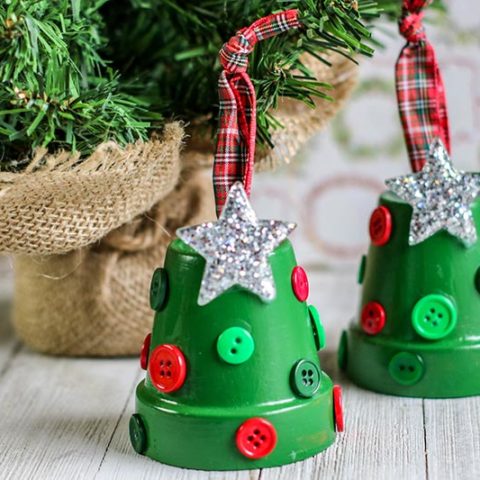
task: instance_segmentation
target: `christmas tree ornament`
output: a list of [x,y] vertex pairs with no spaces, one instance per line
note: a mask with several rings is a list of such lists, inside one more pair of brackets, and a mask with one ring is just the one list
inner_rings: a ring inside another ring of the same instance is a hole
[[256,101],[255,92],[246,71],[248,55],[258,41],[301,26],[296,9],[269,16],[240,31],[222,50],[220,57],[224,70],[219,79],[220,103],[220,120],[213,174],[218,221],[177,229],[178,238],[169,245],[164,266],[156,270],[152,279],[150,302],[155,312],[153,331],[146,338],[141,353],[141,366],[147,370],[146,379],[138,385],[136,393],[136,412],[130,419],[130,438],[135,451],[170,465],[207,470],[237,470],[277,466],[305,459],[325,449],[335,441],[336,433],[344,428],[340,390],[321,369],[317,352],[325,346],[325,334],[317,309],[307,303],[309,292],[307,274],[297,263],[292,246],[287,238],[296,225],[287,222],[258,219],[249,202],[255,144]]
[[370,218],[371,244],[368,255],[362,258],[358,278],[363,287],[360,312],[357,320],[342,335],[338,353],[339,365],[355,383],[367,389],[394,395],[430,398],[460,397],[480,394],[480,377],[477,372],[480,361],[480,350],[478,314],[480,310],[480,246],[477,235],[480,218],[480,176],[475,173],[464,173],[455,169],[450,159],[450,137],[444,86],[432,45],[428,41],[422,24],[423,8],[431,2],[423,0],[405,0],[400,30],[407,40],[398,60],[396,69],[397,93],[400,114],[413,173],[386,181],[389,190],[381,195],[379,204]]

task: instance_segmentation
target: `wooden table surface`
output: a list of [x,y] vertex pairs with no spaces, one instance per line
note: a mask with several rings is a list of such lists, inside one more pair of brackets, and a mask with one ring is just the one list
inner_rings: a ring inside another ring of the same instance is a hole
[[347,324],[356,307],[358,292],[353,272],[333,273],[321,272],[311,275],[311,300],[318,306],[327,330],[328,348],[321,354],[322,368],[343,386],[346,421],[346,430],[331,448],[312,459],[280,468],[239,472],[223,472],[213,473],[184,470],[165,466],[134,453],[128,440],[128,421],[134,407],[134,388],[143,376],[136,359],[82,359],[52,358],[31,352],[19,343],[8,324],[11,296],[11,275],[5,265],[0,270],[0,479],[127,479],[184,480],[191,479],[284,480],[335,479],[465,479],[480,479],[480,398],[452,400],[428,400],[395,398],[367,392],[352,385],[337,371],[335,359],[335,350],[341,329]]

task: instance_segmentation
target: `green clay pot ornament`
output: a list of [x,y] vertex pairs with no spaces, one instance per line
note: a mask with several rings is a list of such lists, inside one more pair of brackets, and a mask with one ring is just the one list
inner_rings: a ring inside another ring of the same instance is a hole
[[156,311],[152,334],[147,337],[140,362],[148,369],[146,379],[139,384],[136,393],[136,412],[130,420],[131,443],[137,452],[171,465],[208,470],[231,470],[278,466],[307,458],[325,449],[334,442],[337,430],[343,430],[340,390],[320,368],[318,350],[325,345],[323,328],[316,309],[307,303],[308,283],[305,271],[297,264],[291,244],[286,238],[295,225],[282,222],[257,220],[241,184],[237,183],[231,188],[226,205],[218,222],[178,230],[179,238],[169,245],[164,267],[153,273],[150,302]]
[[[480,394],[480,243],[477,239],[475,226],[480,225],[480,200],[475,200],[480,190],[480,176],[476,174],[464,174],[453,169],[442,143],[438,140],[433,144],[428,163],[421,172],[387,182],[392,191],[384,193],[370,220],[371,246],[367,257],[361,260],[359,280],[363,287],[359,316],[348,330],[342,336],[338,352],[339,364],[353,381],[362,387],[382,393],[411,397],[440,398],[462,397]],[[430,164],[438,169],[437,176],[428,170]],[[413,199],[414,207],[398,195]],[[412,197],[405,189],[405,185],[412,189]]]
[[480,222],[480,174],[457,171],[450,161],[450,138],[445,89],[433,47],[427,38],[422,22],[422,9],[432,3],[428,1],[404,0],[400,31],[407,41],[400,54],[396,68],[396,87],[399,110],[413,173],[387,180],[388,191],[381,195],[379,205],[372,214],[369,227],[371,243],[368,255],[362,258],[358,278],[363,287],[359,314],[348,330],[342,334],[338,354],[339,365],[357,385],[377,392],[401,396],[431,398],[448,398],[480,395],[480,243],[476,232]]

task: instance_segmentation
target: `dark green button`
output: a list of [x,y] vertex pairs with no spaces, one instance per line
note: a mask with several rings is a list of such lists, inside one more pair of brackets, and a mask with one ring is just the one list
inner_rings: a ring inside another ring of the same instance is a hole
[[292,388],[297,395],[308,398],[313,396],[319,388],[320,384],[320,372],[316,364],[308,360],[299,360],[293,368],[291,374],[291,382]]
[[431,294],[420,299],[416,304],[412,312],[412,325],[416,332],[421,336],[429,340],[438,340],[444,338],[453,331],[457,323],[457,312],[455,306],[451,300],[445,296],[437,294]]
[[366,267],[366,263],[367,259],[366,255],[363,255],[361,259],[361,260],[358,271],[358,275],[357,279],[359,284],[362,284],[364,279]]
[[407,352],[400,352],[393,356],[389,363],[388,369],[391,376],[397,383],[404,385],[412,385],[418,382],[422,377],[424,373],[424,366],[423,359],[418,355]]
[[168,278],[167,271],[163,268],[157,268],[154,273],[152,277],[150,289],[150,305],[152,309],[158,311],[164,308],[166,304],[167,297],[168,283]]
[[478,293],[480,293],[480,267],[479,267],[476,272],[474,279],[474,281],[475,287]]
[[217,344],[217,350],[221,359],[230,364],[236,365],[247,361],[253,353],[255,348],[253,337],[248,331],[240,327],[232,327],[227,329],[218,337]]
[[326,346],[326,336],[324,328],[320,320],[320,317],[317,309],[311,304],[308,308],[309,316],[314,339],[317,351],[319,351]]
[[337,359],[339,368],[343,371],[345,370],[347,366],[348,356],[348,341],[347,332],[343,330],[341,337],[337,353]]
[[134,449],[137,453],[142,454],[145,452],[147,445],[147,441],[146,434],[143,422],[139,414],[133,414],[130,419],[129,426],[129,431],[131,443]]

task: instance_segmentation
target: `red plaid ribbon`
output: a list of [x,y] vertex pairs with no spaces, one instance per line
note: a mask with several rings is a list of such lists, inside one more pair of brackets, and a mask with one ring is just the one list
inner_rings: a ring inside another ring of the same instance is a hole
[[217,211],[217,216],[220,214],[227,197],[230,187],[237,181],[242,181],[247,194],[250,194],[253,170],[256,138],[256,97],[253,85],[247,72],[248,64],[248,56],[253,50],[257,42],[300,27],[297,10],[288,10],[279,13],[270,15],[255,22],[249,27],[241,30],[224,45],[219,56],[223,69],[218,83],[220,107],[216,150],[213,173],[213,179]]
[[403,13],[399,23],[400,32],[406,38],[407,43],[401,52],[396,65],[396,86],[399,109],[412,169],[415,173],[421,170],[425,164],[430,145],[435,138],[440,138],[450,153],[450,142],[449,125],[444,85],[434,49],[427,39],[423,23],[423,8],[429,5],[432,0],[403,0]]

